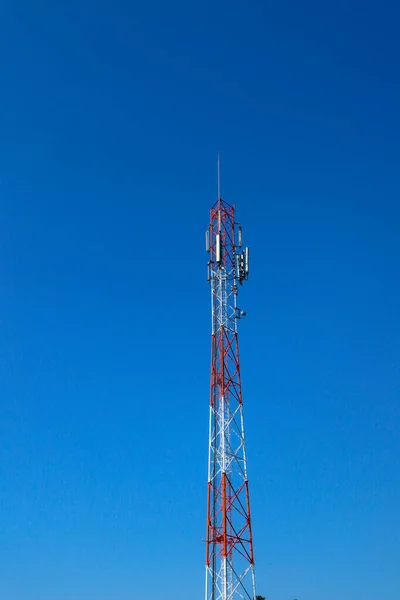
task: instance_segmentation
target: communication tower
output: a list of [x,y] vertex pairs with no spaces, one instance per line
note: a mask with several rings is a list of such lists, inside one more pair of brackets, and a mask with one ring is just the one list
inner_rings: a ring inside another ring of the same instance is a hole
[[218,198],[210,212],[210,223],[206,231],[206,249],[209,254],[208,271],[208,280],[211,286],[212,324],[212,337],[210,393],[207,526],[206,535],[206,581],[205,600],[255,600],[256,596],[252,532],[246,459],[238,333],[238,322],[246,313],[237,306],[239,288],[249,277],[249,249],[242,246],[242,227],[235,219],[235,208],[220,198],[219,158],[218,161]]

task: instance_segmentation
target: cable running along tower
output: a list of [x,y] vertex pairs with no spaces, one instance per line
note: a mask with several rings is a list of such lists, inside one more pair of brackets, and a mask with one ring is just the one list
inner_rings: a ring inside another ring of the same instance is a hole
[[208,280],[211,285],[212,325],[212,346],[210,392],[207,529],[206,534],[206,583],[205,600],[252,600],[256,598],[253,548],[243,420],[241,380],[238,337],[238,320],[246,314],[237,307],[238,288],[249,276],[249,250],[242,248],[242,228],[235,220],[235,208],[221,199],[220,194],[218,159],[218,199],[210,212],[210,224],[206,232],[206,248],[209,253]]

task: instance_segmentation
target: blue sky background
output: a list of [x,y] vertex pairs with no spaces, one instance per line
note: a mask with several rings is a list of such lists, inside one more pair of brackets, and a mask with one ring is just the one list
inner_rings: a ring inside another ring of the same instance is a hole
[[270,600],[398,600],[400,596],[400,406],[399,164],[400,152],[399,3],[347,1],[152,2],[73,0],[66,2],[5,0],[0,7],[0,434],[0,598],[7,600],[137,600],[146,597],[179,600],[203,598],[210,314],[203,235],[216,194],[216,154],[222,153],[222,197],[236,205],[252,255],[252,277],[240,295],[248,316],[241,324],[241,350],[258,588]]

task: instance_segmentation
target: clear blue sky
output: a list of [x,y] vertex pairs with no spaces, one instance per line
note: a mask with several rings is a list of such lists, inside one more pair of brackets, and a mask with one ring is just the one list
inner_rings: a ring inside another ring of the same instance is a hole
[[249,316],[241,324],[241,352],[259,593],[271,600],[400,600],[400,330],[399,307],[400,145],[399,6],[398,2],[315,1],[183,2],[5,0],[0,9],[0,319],[0,412],[1,440],[0,505],[0,598],[6,600],[183,600],[203,598],[207,450],[210,313],[204,240],[209,208],[216,198],[216,154],[222,154],[222,196],[236,206],[252,256],[252,275],[240,299]]

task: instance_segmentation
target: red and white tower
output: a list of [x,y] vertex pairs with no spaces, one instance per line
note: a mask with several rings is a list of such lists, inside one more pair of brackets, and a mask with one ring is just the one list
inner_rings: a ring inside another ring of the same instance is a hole
[[212,346],[210,392],[208,491],[206,546],[206,583],[205,600],[256,600],[253,546],[246,459],[238,333],[238,320],[246,314],[236,306],[239,288],[249,275],[249,250],[242,248],[242,228],[235,220],[235,208],[221,199],[218,184],[218,199],[210,212],[210,224],[206,232],[206,246],[209,253],[208,280],[211,286],[212,320]]

